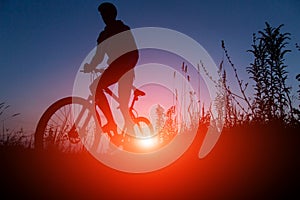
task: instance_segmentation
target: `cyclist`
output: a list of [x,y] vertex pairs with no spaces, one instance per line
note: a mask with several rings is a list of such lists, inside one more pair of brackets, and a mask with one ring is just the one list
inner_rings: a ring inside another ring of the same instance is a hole
[[[108,58],[107,62],[108,66],[104,71],[97,81],[96,91],[92,91],[95,95],[95,101],[97,106],[101,109],[107,120],[107,124],[102,127],[103,131],[109,133],[112,131],[114,136],[118,135],[116,122],[115,122],[107,99],[104,92],[106,88],[118,82],[118,93],[120,105],[120,109],[124,118],[125,123],[125,127],[127,127],[127,131],[133,131],[133,123],[129,114],[128,107],[134,76],[134,68],[138,60],[139,56],[135,41],[130,31],[130,28],[121,21],[116,19],[117,15],[117,9],[113,4],[105,2],[99,5],[98,10],[106,26],[102,32],[100,32],[97,42],[97,48],[95,54],[90,62],[84,65],[84,71],[88,73],[92,71],[103,61],[106,53]],[[125,33],[118,37],[112,37],[122,32]],[[105,41],[110,37],[109,44]]]

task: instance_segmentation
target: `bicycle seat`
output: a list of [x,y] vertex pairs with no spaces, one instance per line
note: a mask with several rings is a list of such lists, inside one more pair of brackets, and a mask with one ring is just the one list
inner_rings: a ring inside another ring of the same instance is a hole
[[135,89],[134,92],[134,96],[138,97],[139,96],[144,96],[145,94],[146,93],[138,89]]

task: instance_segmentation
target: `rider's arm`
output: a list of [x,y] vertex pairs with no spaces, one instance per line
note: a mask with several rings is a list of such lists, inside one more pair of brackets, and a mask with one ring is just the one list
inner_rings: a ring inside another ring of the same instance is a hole
[[103,60],[105,55],[105,44],[103,44],[104,33],[102,32],[101,31],[97,40],[97,45],[96,52],[89,64],[87,63],[85,64],[84,69],[87,72],[93,71]]
[[96,52],[92,59],[90,63],[90,67],[94,69],[103,61],[105,53],[103,49],[103,46],[101,45],[97,45],[97,47]]

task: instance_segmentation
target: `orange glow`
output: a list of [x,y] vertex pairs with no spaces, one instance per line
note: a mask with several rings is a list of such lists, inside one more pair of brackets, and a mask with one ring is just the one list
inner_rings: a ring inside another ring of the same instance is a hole
[[[290,192],[285,190],[291,190],[290,186],[295,186],[295,192],[299,190],[293,182],[297,180],[298,164],[299,134],[284,132],[280,134],[263,132],[253,129],[246,129],[224,132],[214,150],[204,159],[198,159],[198,152],[203,140],[206,130],[200,129],[193,143],[187,152],[174,163],[157,171],[146,173],[136,174],[121,172],[113,169],[102,164],[88,153],[77,156],[73,155],[51,154],[35,154],[29,150],[26,158],[26,150],[13,154],[9,152],[2,157],[4,165],[2,165],[5,172],[2,176],[4,185],[13,188],[17,188],[20,194],[32,197],[80,199],[158,199],[212,199],[260,199],[276,197],[278,193]],[[133,161],[127,160],[128,164]]]

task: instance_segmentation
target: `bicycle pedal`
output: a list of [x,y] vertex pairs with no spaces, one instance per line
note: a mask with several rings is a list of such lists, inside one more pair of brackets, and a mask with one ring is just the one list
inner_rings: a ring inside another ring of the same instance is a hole
[[102,129],[103,132],[108,134],[112,136],[113,135],[117,134],[118,133],[117,129],[117,125],[113,124],[114,125],[107,124],[103,126]]

